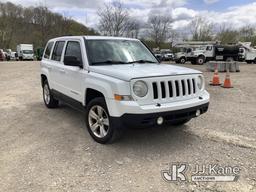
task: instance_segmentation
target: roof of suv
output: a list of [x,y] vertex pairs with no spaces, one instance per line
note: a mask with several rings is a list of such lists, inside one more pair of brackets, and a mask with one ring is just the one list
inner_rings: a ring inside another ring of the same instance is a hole
[[64,36],[60,37],[57,37],[53,39],[50,40],[55,40],[66,39],[79,38],[84,37],[86,39],[91,40],[89,39],[95,40],[99,39],[100,40],[129,40],[138,41],[138,39],[131,38],[121,37],[104,36],[103,36]]

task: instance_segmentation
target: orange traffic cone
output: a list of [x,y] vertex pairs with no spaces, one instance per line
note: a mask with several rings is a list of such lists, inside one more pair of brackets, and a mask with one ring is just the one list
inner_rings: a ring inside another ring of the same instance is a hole
[[215,70],[214,74],[213,79],[210,84],[210,85],[215,86],[220,86],[221,85],[218,73],[217,63],[215,66]]
[[226,75],[224,83],[221,87],[226,88],[233,88],[233,86],[231,84],[230,75],[229,68],[226,73]]

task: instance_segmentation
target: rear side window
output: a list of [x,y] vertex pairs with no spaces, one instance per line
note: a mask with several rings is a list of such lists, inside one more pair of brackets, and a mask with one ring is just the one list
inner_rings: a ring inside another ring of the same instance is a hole
[[52,54],[52,58],[51,59],[56,61],[60,61],[61,59],[61,57],[63,49],[65,42],[63,41],[57,41],[55,44],[54,50]]
[[81,52],[80,43],[75,41],[69,41],[67,44],[66,50],[65,52],[65,56],[75,56],[80,63],[82,63],[82,56]]
[[52,47],[53,47],[53,42],[49,42],[47,46],[44,54],[44,58],[49,59]]

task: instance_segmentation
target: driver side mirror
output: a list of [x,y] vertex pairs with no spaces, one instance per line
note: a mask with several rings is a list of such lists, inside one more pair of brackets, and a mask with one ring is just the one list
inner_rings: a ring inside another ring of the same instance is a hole
[[79,61],[77,57],[73,56],[65,56],[64,59],[64,65],[71,66],[76,66],[82,68],[83,68],[83,63],[80,62],[82,61]]

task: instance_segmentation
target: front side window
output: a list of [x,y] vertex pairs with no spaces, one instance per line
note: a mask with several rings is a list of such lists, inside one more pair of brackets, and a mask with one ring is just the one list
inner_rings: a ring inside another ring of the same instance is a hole
[[145,61],[145,63],[158,63],[158,62],[154,56],[140,41],[124,40],[87,40],[86,45],[87,50],[90,62],[90,65],[113,64],[125,64],[132,63],[138,61],[143,62],[141,61]]
[[44,58],[49,59],[52,47],[53,47],[53,42],[49,42],[45,50],[44,57]]
[[80,61],[78,62],[82,63],[82,57],[80,43],[76,41],[69,41],[67,44],[66,50],[65,52],[65,56],[71,57],[75,57],[77,61]]
[[59,61],[61,60],[61,57],[63,49],[65,42],[63,41],[57,41],[55,44],[54,50],[52,54],[52,60]]

